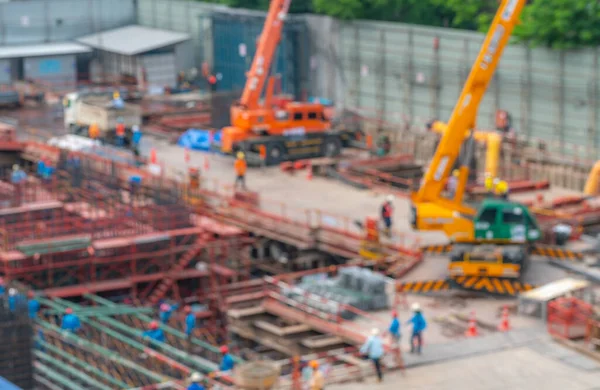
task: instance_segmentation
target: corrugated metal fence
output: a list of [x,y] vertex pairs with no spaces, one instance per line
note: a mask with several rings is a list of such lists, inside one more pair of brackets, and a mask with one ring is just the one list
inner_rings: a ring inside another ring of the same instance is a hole
[[[309,93],[331,98],[345,106],[361,108],[367,114],[395,123],[407,122],[419,126],[433,118],[447,120],[483,40],[483,34],[471,32],[389,23],[367,22],[338,22],[329,17],[312,16],[295,16],[293,20],[305,23],[309,32],[307,50],[294,52],[296,58],[289,60],[305,67]],[[566,148],[568,144],[578,145],[581,150],[563,150],[570,153],[584,153],[589,157],[600,157],[596,151],[600,145],[599,103],[600,99],[598,50],[591,49],[574,52],[557,52],[541,48],[529,49],[522,45],[512,45],[506,49],[495,78],[481,105],[478,120],[479,128],[492,128],[496,109],[506,109],[512,114],[514,127],[519,134],[552,142],[557,150]],[[141,24],[190,32],[194,39],[198,65],[204,60],[215,64],[213,45],[234,45],[228,51],[237,54],[239,42],[219,43],[220,36],[211,36],[211,23],[205,16],[217,11],[243,15],[248,11],[239,11],[197,2],[176,0],[139,0],[139,20]],[[231,62],[240,74],[239,58]],[[436,38],[439,42],[439,50],[433,49]],[[237,76],[231,85],[240,83]],[[217,30],[218,35],[227,34]]]
[[47,42],[66,41],[99,31],[106,30],[134,23],[136,18],[134,0],[30,0],[0,3],[0,45],[38,44]]

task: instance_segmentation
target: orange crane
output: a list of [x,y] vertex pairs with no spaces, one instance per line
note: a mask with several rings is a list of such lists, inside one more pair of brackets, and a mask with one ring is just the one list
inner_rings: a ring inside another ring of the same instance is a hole
[[[344,130],[338,131],[333,129],[325,114],[325,108],[322,104],[282,100],[276,103],[273,95],[275,77],[269,75],[276,50],[281,39],[284,22],[287,16],[291,0],[272,0],[250,69],[247,75],[246,83],[240,100],[231,107],[230,117],[231,125],[222,130],[221,151],[230,155],[238,150],[258,154],[262,145],[266,150],[266,163],[270,165],[285,161],[324,156],[337,156],[353,137],[351,132]],[[264,99],[260,100],[266,87]]]

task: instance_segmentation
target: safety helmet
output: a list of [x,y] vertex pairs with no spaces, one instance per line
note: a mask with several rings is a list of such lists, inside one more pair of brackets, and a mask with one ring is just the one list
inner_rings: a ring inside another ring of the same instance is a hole
[[319,362],[317,360],[313,360],[309,362],[309,366],[312,368],[316,368],[315,369],[319,367]]
[[392,202],[394,200],[394,196],[390,194],[391,195],[387,195],[386,199],[388,202]]
[[158,322],[156,321],[151,321],[149,324],[149,328],[152,330],[154,330],[158,329]]
[[10,288],[9,291],[9,295],[12,296],[16,295],[17,294],[17,290],[13,288]]
[[73,313],[73,309],[71,308],[67,308],[65,311],[66,314],[71,314]]
[[191,382],[198,382],[202,380],[202,375],[200,373],[196,372],[194,372],[191,376],[190,378]]
[[453,170],[452,174],[454,177],[458,177],[460,173],[460,171],[456,169],[454,170]]
[[374,328],[371,330],[371,334],[374,336],[377,336],[379,333],[380,332],[378,328]]
[[412,311],[417,312],[421,310],[421,308],[419,304],[417,303],[413,303],[411,307]]
[[160,305],[160,311],[169,311],[170,309],[170,305],[166,304],[168,303],[164,303]]
[[229,349],[228,347],[224,345],[225,346],[221,346],[220,348],[220,352],[223,354],[228,353]]
[[114,91],[113,94],[113,99],[117,99],[120,98],[120,92],[118,91]]
[[397,311],[392,311],[391,313],[392,317],[397,317],[398,315]]
[[14,171],[20,170],[18,169],[20,168],[18,164],[14,164],[12,168],[13,170]]
[[238,152],[237,154],[237,158],[239,159],[243,159],[245,158],[245,154],[242,152]]
[[184,308],[184,312],[186,313],[190,313],[191,311],[191,306],[187,305]]

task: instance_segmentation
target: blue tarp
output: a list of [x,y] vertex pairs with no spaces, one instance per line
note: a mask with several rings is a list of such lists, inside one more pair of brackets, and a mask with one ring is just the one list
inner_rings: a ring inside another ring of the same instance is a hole
[[[209,151],[211,148],[210,140],[211,142],[211,131],[209,130],[190,129],[183,133],[180,137],[177,143],[180,146],[184,148],[188,148],[191,150]],[[213,144],[219,144],[221,139],[221,133],[219,132],[214,133]]]
[[19,387],[18,387],[4,379],[5,378],[0,377],[0,389],[3,390],[23,390]]
[[317,97],[311,97],[307,100],[311,103],[317,103],[321,104],[325,106],[333,106],[333,101],[325,98]]

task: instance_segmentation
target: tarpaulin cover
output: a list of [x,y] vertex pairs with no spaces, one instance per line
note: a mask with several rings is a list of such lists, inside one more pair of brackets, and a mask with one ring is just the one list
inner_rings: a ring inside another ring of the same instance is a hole
[[[211,148],[211,135],[212,131],[208,130],[190,129],[183,133],[180,137],[177,144],[184,148],[189,148],[190,150],[194,150],[209,151]],[[221,139],[221,132],[215,132],[212,140],[214,144],[219,144]]]

